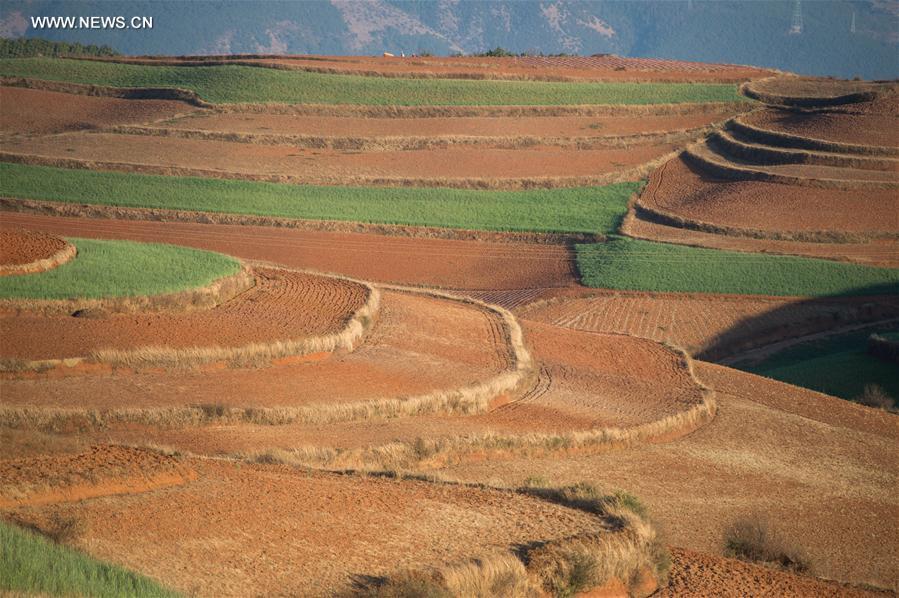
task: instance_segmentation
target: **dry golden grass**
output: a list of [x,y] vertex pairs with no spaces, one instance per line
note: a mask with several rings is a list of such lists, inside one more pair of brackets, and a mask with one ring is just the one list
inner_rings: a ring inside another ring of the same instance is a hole
[[[68,262],[76,257],[77,249],[73,244],[66,242],[64,247],[49,257],[24,264],[0,264],[0,276],[18,275],[43,272],[55,268]],[[4,308],[0,303],[0,309]]]

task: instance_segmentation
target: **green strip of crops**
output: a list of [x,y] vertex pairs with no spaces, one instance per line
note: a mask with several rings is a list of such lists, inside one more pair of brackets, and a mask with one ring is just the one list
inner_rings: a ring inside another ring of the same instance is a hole
[[37,535],[0,521],[0,590],[16,593],[61,596],[133,597],[166,598],[179,595],[162,587],[151,579],[116,566],[98,561],[89,556],[57,544],[52,543]]
[[437,188],[364,188],[312,186],[189,177],[172,177],[64,169],[2,163],[0,167],[0,195],[21,198],[130,207],[171,209],[317,220],[329,220],[502,231],[573,232],[609,234],[616,231],[625,212],[628,199],[640,183],[623,183],[599,187],[547,190],[507,191],[483,191]]
[[749,367],[738,367],[771,378],[850,400],[855,399],[863,394],[866,385],[877,384],[891,397],[899,400],[899,366],[871,355],[867,351],[867,340],[872,330],[831,337],[795,346],[775,354],[761,362]]
[[666,292],[693,292],[803,296],[869,295],[899,293],[899,269],[878,268],[819,259],[722,251],[615,237],[610,242],[576,246],[577,261],[583,284],[593,287]]
[[114,297],[164,294],[207,285],[220,278],[235,274],[240,268],[239,262],[233,258],[217,253],[169,245],[124,241],[69,239],[77,248],[77,256],[69,262],[51,270],[40,273],[0,277],[0,299],[54,299]]
[[134,65],[48,58],[0,59],[0,76],[12,76],[120,87],[179,87],[195,91],[205,100],[215,103],[298,103],[376,105],[564,105],[591,104],[640,104],[743,101],[733,84],[659,83],[571,83],[516,81],[482,81],[439,79],[410,79],[324,74],[232,65],[202,67]]

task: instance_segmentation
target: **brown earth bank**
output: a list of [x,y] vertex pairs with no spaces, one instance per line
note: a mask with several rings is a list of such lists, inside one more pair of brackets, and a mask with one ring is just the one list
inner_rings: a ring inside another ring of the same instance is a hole
[[261,112],[214,112],[197,114],[158,125],[172,129],[210,131],[214,132],[360,138],[377,136],[418,138],[460,136],[488,137],[512,137],[516,136],[594,138],[639,135],[703,127],[726,118],[726,113],[687,114],[683,115],[577,116],[482,117],[378,118],[293,115]]
[[899,233],[899,194],[889,190],[850,190],[818,188],[757,181],[738,181],[716,178],[678,157],[654,171],[637,205],[688,220],[686,228],[702,227],[702,223],[739,229],[747,235],[770,233],[810,233],[828,231],[838,234]]
[[63,239],[51,234],[19,228],[2,228],[0,232],[0,272],[7,266],[24,266],[39,261],[49,259],[62,250],[69,244]]
[[203,176],[258,179],[314,184],[419,184],[515,188],[533,180],[549,186],[572,183],[621,172],[624,178],[639,179],[628,171],[669,154],[676,148],[668,143],[641,145],[630,149],[614,148],[582,150],[560,147],[532,147],[514,150],[452,147],[444,149],[366,152],[303,148],[287,145],[255,145],[243,143],[154,136],[121,135],[102,133],[73,133],[51,137],[9,139],[3,149],[7,155],[36,156],[41,163],[80,164],[88,168],[100,166],[108,169],[166,174],[194,174]]
[[770,104],[787,106],[793,109],[831,109],[856,111],[860,105],[863,111],[874,109],[880,111],[885,103],[895,103],[896,84],[891,82],[850,81],[825,78],[799,77],[789,75],[765,78],[745,83],[742,87],[743,94]]
[[[337,354],[326,360],[285,361],[282,365],[253,369],[148,371],[132,374],[55,376],[24,379],[4,379],[1,383],[4,406],[56,407],[70,409],[134,409],[160,407],[186,407],[199,405],[249,407],[293,407],[315,405],[327,411],[327,407],[343,403],[403,397],[453,389],[480,382],[506,369],[510,363],[509,349],[497,316],[479,307],[449,300],[384,290],[376,324],[362,345],[350,354]],[[164,414],[159,423],[167,425]]]
[[800,575],[738,560],[679,548],[671,548],[672,564],[667,585],[654,595],[660,598],[716,596],[722,598],[743,598],[769,596],[784,596],[809,598],[840,597],[850,598],[876,596],[885,596],[885,592],[857,588],[804,575]]
[[808,554],[814,575],[855,583],[868,583],[897,590],[899,566],[893,556],[899,548],[899,535],[890,523],[899,517],[899,499],[895,493],[899,459],[899,420],[892,414],[724,367],[697,362],[697,376],[716,391],[719,412],[713,420],[690,435],[664,444],[649,444],[607,454],[575,456],[563,460],[528,457],[496,462],[464,463],[441,471],[465,480],[495,479],[514,484],[536,475],[555,485],[585,479],[605,488],[626,488],[641,498],[665,531],[670,543],[693,550],[721,554],[725,528],[736,519],[758,512],[768,519],[773,529]]
[[258,268],[253,271],[255,286],[211,309],[176,313],[94,314],[90,317],[32,314],[27,311],[13,314],[0,313],[0,335],[4,340],[0,352],[1,358],[34,359],[57,359],[86,356],[102,350],[130,350],[145,347],[240,347],[254,343],[298,340],[339,333],[367,299],[369,291],[364,285],[342,279],[276,269]]
[[794,255],[851,262],[874,266],[891,267],[899,267],[899,251],[895,240],[886,238],[854,243],[850,242],[830,243],[799,241],[789,241],[766,238],[757,238],[710,233],[662,224],[649,220],[631,211],[625,218],[621,231],[630,236],[641,239],[684,245],[743,252]]
[[842,143],[891,147],[899,147],[899,120],[895,115],[881,114],[856,114],[837,112],[803,113],[774,110],[754,111],[741,119],[758,128],[804,137]]
[[767,76],[771,71],[746,66],[678,61],[647,58],[628,58],[611,55],[582,57],[406,57],[240,55],[227,56],[163,57],[119,57],[98,59],[108,61],[154,64],[180,64],[239,63],[267,67],[334,73],[402,77],[492,79],[651,81],[690,82],[735,82]]
[[198,472],[197,479],[185,485],[134,494],[40,507],[24,507],[6,511],[5,517],[41,528],[54,513],[83,522],[85,533],[76,545],[96,557],[146,574],[173,588],[190,595],[212,596],[263,595],[333,595],[351,591],[355,584],[406,569],[442,565],[524,545],[607,530],[605,522],[595,516],[515,492],[417,481],[320,473],[281,466],[246,465],[187,458],[180,463]]
[[137,100],[69,94],[50,91],[2,86],[0,90],[0,103],[4,107],[0,112],[0,134],[46,134],[77,130],[102,128],[114,125],[147,123],[170,118],[190,112],[193,108],[181,102],[161,100]]
[[899,317],[899,297],[858,297],[842,299],[811,299],[702,294],[657,293],[573,290],[517,308],[514,313],[520,318],[578,330],[631,335],[681,347],[689,354],[705,360],[716,360],[748,349],[820,332]]
[[176,458],[150,450],[120,446],[99,446],[90,447],[87,452],[69,455],[58,455],[12,459],[0,459],[0,508],[5,509],[23,506],[82,500],[93,497],[144,492],[159,488],[183,484],[195,478],[195,472]]
[[271,227],[168,222],[110,220],[36,215],[0,211],[0,231],[24,227],[53,234],[93,238],[120,239],[178,244],[227,253],[240,258],[266,261],[289,267],[336,273],[370,281],[461,289],[512,289],[571,286],[576,284],[576,269],[571,249],[557,245],[398,237],[349,233],[335,233]]

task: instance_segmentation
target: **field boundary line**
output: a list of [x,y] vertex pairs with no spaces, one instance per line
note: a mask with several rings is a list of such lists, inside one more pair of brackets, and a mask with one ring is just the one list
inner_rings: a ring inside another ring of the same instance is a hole
[[[29,274],[34,274],[48,271],[67,263],[75,258],[77,254],[77,248],[71,243],[66,241],[64,246],[53,254],[45,258],[22,264],[4,264],[0,263],[0,277],[7,276]],[[0,309],[3,309],[3,301],[0,299]]]
[[764,128],[748,123],[738,115],[730,119],[727,126],[746,137],[755,139],[763,143],[814,151],[849,154],[868,155],[899,156],[899,147],[852,144],[836,142],[816,138],[801,136]]

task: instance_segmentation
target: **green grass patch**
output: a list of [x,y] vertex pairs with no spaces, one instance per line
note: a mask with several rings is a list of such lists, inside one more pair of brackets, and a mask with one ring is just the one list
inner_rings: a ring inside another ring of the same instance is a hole
[[68,263],[43,273],[0,277],[0,299],[53,299],[113,297],[164,294],[207,285],[219,278],[237,273],[240,267],[239,262],[231,257],[216,253],[171,245],[107,240],[69,239],[77,248],[77,256]]
[[819,259],[723,251],[614,237],[607,243],[576,245],[577,261],[583,283],[587,286],[630,290],[812,296],[889,294],[899,293],[899,269],[878,268]]
[[324,74],[232,65],[203,67],[135,65],[47,58],[0,59],[0,75],[121,87],[179,87],[195,91],[205,100],[215,103],[253,103],[268,102],[291,103],[381,105],[566,105],[589,104],[640,104],[744,101],[733,84],[655,83],[570,83],[515,81],[483,81],[440,79],[410,79]]
[[[867,353],[867,340],[874,329],[829,337],[794,346],[772,355],[763,361],[749,366],[736,365],[736,367],[774,379],[846,399],[852,400],[863,394],[866,385],[873,384],[879,385],[891,397],[899,399],[899,366]],[[882,336],[888,335],[877,331]],[[897,333],[889,335],[895,337]]]
[[74,170],[0,163],[0,194],[8,197],[128,207],[156,208],[318,220],[331,220],[502,231],[568,232],[609,234],[616,231],[625,212],[628,197],[639,188],[639,183],[622,183],[600,187],[515,191],[485,191],[438,188],[392,188],[313,186],[189,177],[174,177]]
[[166,589],[151,579],[116,566],[101,562],[87,555],[51,542],[40,536],[4,522],[0,521],[0,590],[45,595],[113,597],[123,596],[142,597],[174,597],[179,595]]

